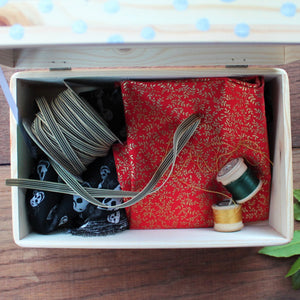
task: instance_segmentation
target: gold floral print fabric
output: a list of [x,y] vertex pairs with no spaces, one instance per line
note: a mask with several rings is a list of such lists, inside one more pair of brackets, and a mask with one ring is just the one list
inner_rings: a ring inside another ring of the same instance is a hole
[[[140,191],[151,178],[166,154],[172,148],[172,138],[177,126],[186,118],[193,113],[198,113],[202,115],[202,122],[193,136],[177,158],[173,173],[167,182],[159,191],[148,196],[138,203],[127,209],[131,229],[188,228],[209,227],[213,226],[213,218],[212,205],[230,196],[224,187],[216,181],[216,176],[219,170],[230,160],[237,157],[243,157],[248,165],[263,182],[262,189],[255,197],[243,205],[243,221],[247,222],[267,219],[269,210],[269,195],[271,175],[264,99],[264,79],[259,76],[249,78],[207,78],[172,80],[142,81],[125,81],[121,83],[122,93],[124,104],[127,129],[127,141],[122,145],[114,145],[114,152],[119,180],[123,190]],[[160,181],[164,181],[167,174]]]

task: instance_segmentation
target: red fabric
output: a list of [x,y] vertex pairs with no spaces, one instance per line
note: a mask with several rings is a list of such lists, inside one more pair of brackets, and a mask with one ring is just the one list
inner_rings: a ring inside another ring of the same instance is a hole
[[166,154],[172,147],[172,138],[177,126],[186,118],[193,113],[199,113],[203,115],[202,122],[194,135],[177,158],[176,164],[173,174],[167,182],[158,192],[147,197],[127,210],[130,221],[130,228],[134,229],[157,228],[184,228],[209,227],[213,226],[213,218],[211,205],[226,198],[222,195],[217,194],[207,191],[217,191],[229,195],[222,185],[216,181],[216,176],[219,170],[230,160],[242,156],[248,164],[263,182],[262,190],[252,199],[243,205],[243,222],[267,220],[269,207],[270,171],[269,154],[266,123],[264,101],[264,79],[259,77],[241,79],[217,78],[153,81],[125,81],[121,83],[126,118],[128,139],[124,145],[118,145],[114,147],[114,152],[120,184],[123,190],[140,191],[150,179]]

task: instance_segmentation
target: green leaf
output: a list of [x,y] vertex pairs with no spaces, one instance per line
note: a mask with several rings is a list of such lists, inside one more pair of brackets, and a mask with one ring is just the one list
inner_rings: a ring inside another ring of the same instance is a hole
[[300,257],[299,257],[292,266],[289,271],[286,275],[286,277],[292,276],[293,275],[298,271],[300,270]]
[[270,246],[262,248],[259,252],[261,254],[267,255],[275,257],[289,257],[295,255],[300,255],[300,230],[295,230],[293,240],[289,243],[284,245],[276,246]]
[[295,190],[297,189],[295,189],[293,193],[295,198],[300,202],[300,189]]
[[294,203],[294,216],[295,220],[300,221],[300,203]]
[[296,289],[300,289],[300,270],[298,271],[292,276],[292,280],[293,288]]

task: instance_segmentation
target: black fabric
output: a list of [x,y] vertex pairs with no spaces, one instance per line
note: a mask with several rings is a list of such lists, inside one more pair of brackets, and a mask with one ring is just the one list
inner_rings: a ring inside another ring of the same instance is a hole
[[126,140],[126,126],[124,109],[121,90],[119,83],[106,83],[98,88],[90,91],[79,93],[79,95],[89,103],[100,115],[107,123],[110,130],[123,142]]
[[[125,209],[121,209],[117,210],[113,209],[105,209],[89,204],[88,203],[86,212],[84,215],[85,220],[81,227],[70,231],[75,235],[83,235],[87,236],[96,235],[106,235],[119,232],[129,228],[129,225]],[[89,183],[91,187],[98,188],[119,190],[121,189],[119,184],[114,160],[112,151],[105,157],[96,159],[89,167],[83,176],[84,180]],[[101,200],[102,202],[111,206],[122,203],[123,199],[106,198]]]
[[[26,197],[26,203],[28,212],[29,222],[35,232],[46,234],[58,229],[71,229],[72,234],[97,235],[105,235],[124,230],[128,227],[127,217],[124,209],[117,211],[109,209],[101,209],[91,204],[77,196],[65,195],[42,191],[27,190]],[[67,83],[84,99],[92,106],[107,123],[109,128],[113,131],[122,142],[126,140],[126,127],[124,109],[120,85],[121,84],[112,82],[94,85],[93,89],[89,85],[74,81],[71,81]],[[120,189],[114,160],[112,150],[107,157],[102,158],[98,158],[88,167],[86,173],[81,175],[84,181],[84,186],[88,186],[96,188],[115,189]],[[59,182],[61,181],[52,167],[51,167],[48,159],[43,156],[36,164],[31,178]],[[114,203],[121,203],[123,200],[107,198],[101,200],[107,204],[114,205]]]
[[[28,215],[30,225],[31,224],[33,231],[44,234],[48,233],[56,229],[59,222],[56,218],[56,211],[60,202],[62,198],[61,194],[51,192],[35,190],[27,190],[26,195],[26,204]],[[33,179],[45,180],[55,182],[57,182],[58,177],[47,158],[44,157],[38,160],[34,168],[33,173],[31,177]]]
[[[94,235],[106,235],[119,232],[129,228],[125,209],[116,210],[112,209],[103,209],[91,204],[79,196],[65,195],[50,192],[27,190],[26,200],[28,211],[29,221],[34,231],[39,233],[46,234],[58,229],[65,229],[70,230],[72,234],[89,236]],[[105,157],[96,159],[88,168],[82,177],[85,181],[82,186],[109,189],[120,189],[114,160],[112,151]],[[47,159],[43,159],[37,162],[32,178],[36,179],[60,182],[59,178]],[[113,205],[122,203],[122,199],[105,198],[101,200],[104,204]]]

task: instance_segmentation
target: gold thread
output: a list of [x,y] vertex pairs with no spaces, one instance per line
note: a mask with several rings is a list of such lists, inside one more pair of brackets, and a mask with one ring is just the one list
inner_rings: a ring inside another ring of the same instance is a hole
[[226,198],[230,197],[230,196],[224,193],[216,191],[206,189],[202,188],[199,187],[192,184],[190,184],[186,182],[179,178],[178,180],[182,183],[186,185],[188,187],[189,187],[199,190],[206,192],[220,195],[225,197]]
[[[225,153],[221,154],[216,157],[215,168],[210,168],[204,159],[202,159],[200,155],[197,158],[196,163],[200,170],[202,170],[200,160],[202,161],[209,173],[216,173],[220,170],[219,163],[221,158],[232,154],[238,151],[242,147],[246,148],[262,155],[266,159],[267,159],[270,164],[273,165],[273,163],[268,156],[264,152],[249,146],[246,144],[252,144],[259,148],[259,146],[256,142],[247,140],[245,141],[240,140],[236,147],[228,143],[224,142],[213,142],[209,144],[218,147],[217,153],[219,152],[221,147],[225,145],[234,149]],[[227,194],[220,192],[199,187],[189,183],[179,178],[177,179],[188,187],[189,187],[209,193],[216,194],[220,195],[226,198],[230,197]],[[182,170],[193,158],[190,152],[188,157],[183,164],[181,168]],[[169,139],[166,149],[166,154],[170,146],[171,139]],[[228,162],[230,158],[226,159],[226,163],[222,164],[224,166]],[[253,166],[247,159],[245,159],[249,164]],[[204,125],[200,124],[199,127]]]
[[240,205],[234,205],[231,209],[230,206],[225,209],[223,209],[224,207],[217,208],[219,207],[217,206],[213,206],[213,211],[214,223],[219,224],[234,224],[242,221],[242,206]]
[[[217,170],[214,170],[207,165],[206,161],[201,158],[200,155],[197,158],[196,162],[199,168],[200,169],[201,169],[201,165],[199,161],[200,160],[203,162],[208,171],[209,172],[213,172],[217,173],[219,170],[219,166],[218,168],[220,158],[224,156],[227,156],[234,153],[234,152],[238,151],[239,148],[244,146],[246,148],[253,151],[261,154],[268,160],[271,165],[273,165],[273,163],[267,155],[261,151],[253,148],[249,146],[244,142],[240,140],[236,147],[233,150],[223,154],[217,156],[216,161],[216,166]],[[220,195],[225,197],[226,198],[230,197],[224,193],[206,189],[190,184],[179,178],[178,180],[182,183],[189,187],[200,190],[206,192]],[[185,161],[182,167],[182,168],[189,163],[192,159],[192,154],[190,153],[188,158]],[[247,140],[246,142],[250,144],[252,143],[256,145],[258,148],[258,144],[254,142]],[[215,143],[217,142],[211,144],[215,145],[213,146],[218,146],[220,149],[221,143]],[[224,142],[222,143],[226,145],[231,147],[234,147],[228,143]],[[246,159],[245,160],[251,165],[253,165]],[[228,161],[230,159],[227,159],[227,163]]]

